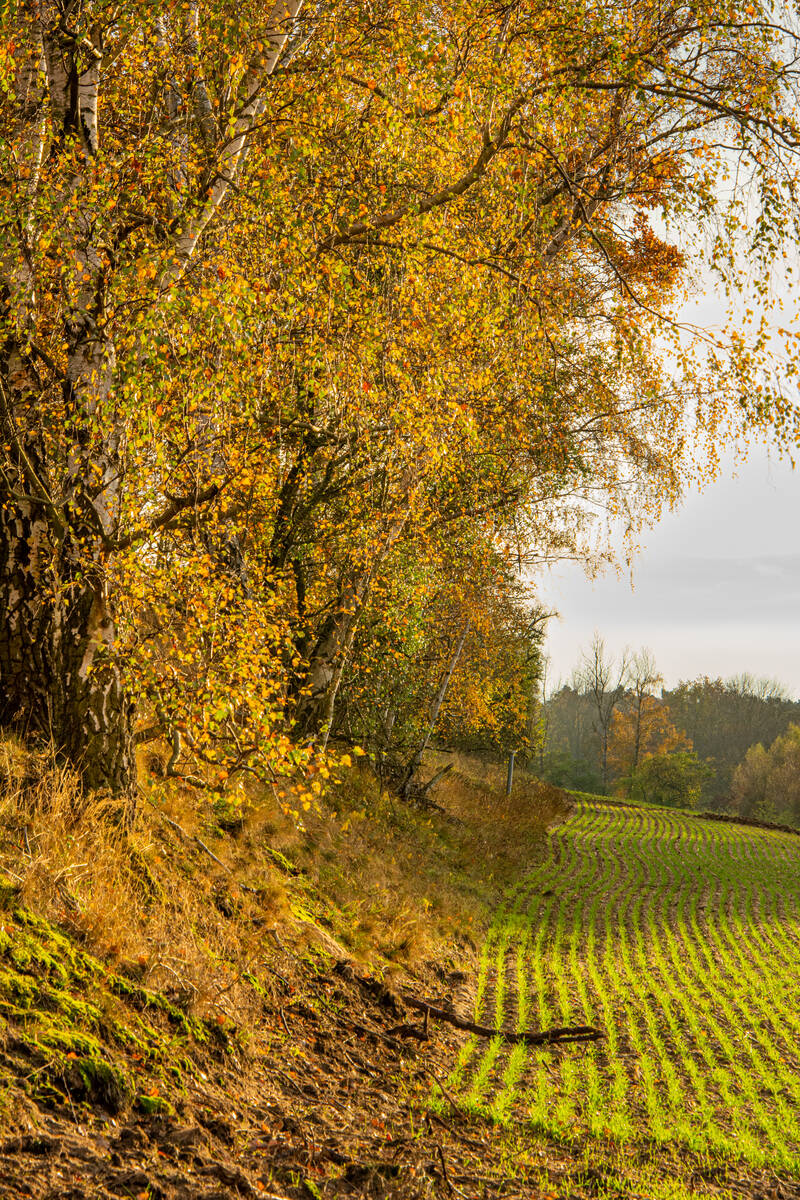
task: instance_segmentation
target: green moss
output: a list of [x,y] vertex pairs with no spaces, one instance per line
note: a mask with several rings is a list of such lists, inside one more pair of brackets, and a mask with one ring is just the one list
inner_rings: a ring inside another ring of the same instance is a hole
[[174,1106],[167,1100],[160,1096],[140,1095],[136,1097],[136,1107],[148,1115],[164,1115],[173,1117],[177,1114]]
[[3,876],[0,876],[0,910],[7,910],[12,907],[19,897],[20,891],[18,886]]
[[36,1032],[35,1043],[42,1048],[86,1056],[92,1056],[99,1057],[102,1053],[102,1049],[98,1039],[79,1029],[71,1028],[65,1029],[54,1026],[45,1026]]
[[118,1111],[130,1097],[130,1087],[125,1074],[112,1064],[97,1056],[84,1056],[75,1061],[74,1068],[80,1076],[85,1090],[84,1099],[92,1099],[111,1111]]
[[106,980],[106,985],[111,992],[142,1009],[151,1008],[163,1014],[175,1025],[179,1026],[187,1037],[199,1042],[207,1041],[206,1030],[203,1023],[185,1014],[160,993],[153,992],[119,975],[109,974]]
[[267,998],[268,994],[262,982],[253,974],[247,971],[242,977],[244,981],[248,982],[256,993],[262,998]]
[[[14,1003],[10,1007],[25,1009],[30,1008],[38,995],[39,990],[33,979],[16,971],[10,970],[0,965],[0,1011],[4,1011],[10,1002],[9,998],[13,998]],[[0,955],[4,950],[0,945]]]
[[75,1104],[87,1104],[93,1108],[100,1107],[113,1115],[129,1104],[132,1093],[127,1077],[121,1069],[100,1055],[88,1054],[82,1056],[71,1052],[65,1055],[46,1058],[38,1069],[29,1075],[27,1090],[34,1098],[44,1102],[69,1103],[74,1110]]
[[5,953],[15,966],[24,971],[35,969],[38,974],[45,974],[58,984],[65,986],[69,982],[71,973],[67,966],[45,947],[33,939],[29,938],[12,940]]
[[[13,907],[13,917],[0,924],[0,1016],[4,1028],[13,1039],[14,1055],[25,1063],[25,1089],[45,1102],[100,1105],[113,1112],[125,1104],[142,1088],[133,1087],[133,1076],[143,1071],[178,1088],[193,1069],[188,1052],[190,1045],[209,1041],[209,1029],[205,1023],[187,1016],[164,996],[107,969],[101,961],[82,950],[54,925],[20,907]],[[8,911],[18,894],[5,887],[0,876],[0,903]],[[152,1112],[172,1111],[169,1102],[159,1097],[145,1097]]]

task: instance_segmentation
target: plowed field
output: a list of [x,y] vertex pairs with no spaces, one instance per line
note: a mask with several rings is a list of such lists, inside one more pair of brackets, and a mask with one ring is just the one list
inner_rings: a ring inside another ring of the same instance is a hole
[[592,1023],[606,1031],[605,1041],[547,1052],[470,1038],[448,1083],[465,1106],[524,1121],[551,1134],[670,1142],[702,1155],[719,1153],[792,1174],[800,1173],[800,836],[715,822],[676,811],[581,801],[573,817],[550,834],[546,858],[506,896],[483,947],[475,1018],[490,1027],[531,1028]]

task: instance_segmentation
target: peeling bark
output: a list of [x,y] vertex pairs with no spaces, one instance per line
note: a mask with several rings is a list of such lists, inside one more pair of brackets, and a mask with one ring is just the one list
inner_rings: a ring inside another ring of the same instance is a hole
[[115,629],[101,563],[95,572],[86,571],[86,542],[92,532],[73,527],[59,545],[40,503],[25,500],[0,512],[0,724],[48,738],[77,766],[88,788],[106,787],[116,793],[130,794],[135,780],[131,728],[132,713],[116,663],[103,654],[114,645]]

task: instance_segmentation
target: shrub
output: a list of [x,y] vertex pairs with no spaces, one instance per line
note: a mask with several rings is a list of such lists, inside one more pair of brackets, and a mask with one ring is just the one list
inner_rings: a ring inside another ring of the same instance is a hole
[[734,808],[742,816],[776,818],[791,824],[800,824],[800,726],[792,723],[785,733],[778,736],[767,751],[761,743],[749,748],[743,761],[734,771],[731,790]]
[[672,753],[654,755],[648,758],[631,774],[629,793],[633,799],[670,807],[696,807],[700,800],[703,784],[712,774],[711,768],[699,760],[695,752],[679,751]]

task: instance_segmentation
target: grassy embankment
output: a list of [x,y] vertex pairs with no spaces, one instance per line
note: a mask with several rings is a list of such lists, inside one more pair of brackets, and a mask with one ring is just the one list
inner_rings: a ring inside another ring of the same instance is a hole
[[275,982],[274,955],[279,948],[314,968],[346,956],[381,975],[412,974],[428,964],[470,967],[498,893],[532,864],[546,824],[564,807],[562,795],[521,781],[510,803],[502,802],[479,764],[464,762],[438,795],[447,812],[411,810],[382,793],[368,768],[353,768],[325,802],[298,822],[286,814],[273,794],[253,791],[231,801],[147,775],[136,821],[127,829],[114,802],[80,798],[70,773],[10,740],[0,745],[0,1099],[9,1114],[20,1101],[154,1112],[181,1108],[192,1078],[205,1075],[216,1057],[253,1053],[278,1020],[267,1002]]

